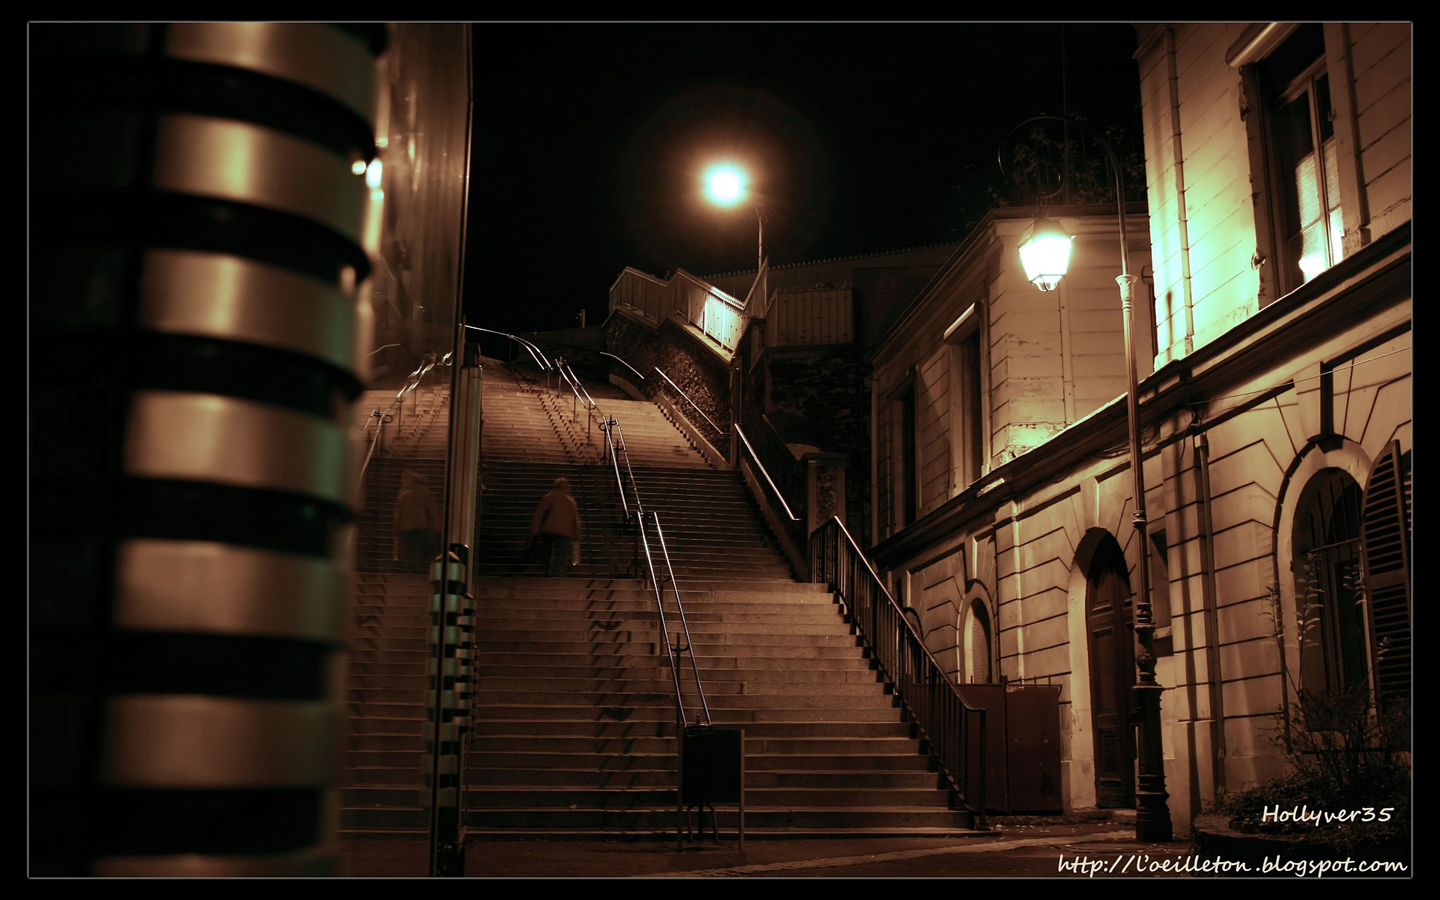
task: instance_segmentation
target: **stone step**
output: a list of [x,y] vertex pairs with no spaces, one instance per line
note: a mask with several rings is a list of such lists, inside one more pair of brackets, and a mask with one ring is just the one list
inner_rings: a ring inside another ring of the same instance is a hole
[[[814,685],[809,692],[743,693],[706,690],[706,701],[712,711],[725,710],[829,710],[838,715],[861,710],[894,708],[890,697],[877,682],[870,685]],[[519,704],[527,705],[537,710],[573,709],[582,704],[589,708],[615,708],[639,710],[651,708],[674,709],[674,690],[662,688],[654,691],[635,690],[619,692],[589,691],[544,692],[538,691],[476,691],[472,698],[477,711]],[[424,703],[422,698],[414,703]]]
[[[892,728],[893,734],[843,734],[790,736],[758,733],[757,729],[776,730],[769,724],[745,727],[745,752],[748,766],[751,759],[819,758],[826,769],[844,767],[844,760],[869,760],[896,759],[927,767],[931,761],[919,752],[919,741],[909,736],[908,727]],[[532,754],[595,755],[622,760],[634,755],[673,756],[675,749],[673,736],[639,734],[621,735],[509,734],[496,732],[484,734],[483,749],[472,749],[471,754],[480,754],[488,759],[499,757],[522,759]],[[346,749],[351,752],[424,752],[423,738],[417,734],[376,733],[346,735]],[[856,728],[875,730],[873,725],[865,724]],[[837,726],[827,725],[826,729],[834,731]]]
[[[495,702],[498,698],[512,697],[518,702],[529,700],[541,705],[549,705],[557,700],[539,698],[574,698],[575,702],[586,701],[594,705],[615,705],[620,698],[661,696],[673,703],[673,681],[666,676],[647,679],[615,679],[604,681],[569,679],[479,679],[470,692],[477,702]],[[702,670],[701,679],[711,705],[733,705],[752,697],[759,705],[766,705],[771,697],[860,697],[883,696],[883,688],[878,682],[812,681],[794,683],[778,678],[772,681],[707,680]],[[378,703],[424,704],[428,687],[382,688],[350,685],[347,689],[350,701]],[[693,683],[691,673],[685,672],[686,684]],[[720,697],[735,698],[721,702]]]
[[[625,677],[624,672],[629,669],[669,665],[663,657],[653,655],[611,655],[603,657],[588,653],[544,654],[494,654],[480,659],[470,668],[474,675],[502,673],[511,674],[521,671],[517,666],[527,667],[522,671],[533,671],[539,674],[557,674],[562,667],[614,673],[612,677]],[[697,654],[697,662],[705,669],[729,668],[742,671],[807,669],[816,670],[873,670],[873,664],[862,656],[846,653],[819,657],[796,657],[785,655],[722,656]]]
[[[589,719],[582,721],[529,718],[520,720],[476,719],[472,724],[472,733],[488,747],[496,735],[518,738],[544,737],[547,745],[556,737],[592,739],[611,739],[667,738],[673,742],[674,719],[619,721]],[[748,745],[750,738],[782,738],[793,739],[822,738],[910,738],[910,724],[892,720],[862,721],[787,721],[782,719],[773,721],[732,722],[721,716],[715,716],[715,725],[738,725],[744,729]],[[377,727],[368,731],[374,734],[420,734],[417,721],[415,730],[387,730]]]
[[[934,807],[850,807],[778,809],[758,808],[750,803],[747,790],[745,821],[747,833],[769,829],[779,832],[809,836],[861,829],[940,828],[969,829],[971,822],[970,813]],[[613,832],[638,831],[674,834],[676,814],[672,798],[670,805],[651,810],[585,809],[474,810],[467,817],[467,827],[474,829],[536,830]],[[738,814],[732,806],[716,809],[718,829],[733,832],[738,826]]]
[[[589,788],[573,785],[472,785],[466,792],[466,807],[476,815],[493,810],[656,810],[667,809],[674,814],[675,790],[672,786]],[[747,815],[763,816],[767,809],[820,812],[829,809],[859,810],[904,807],[911,810],[946,809],[948,794],[933,788],[852,788],[758,787],[746,783],[745,795]],[[370,785],[343,787],[339,790],[342,807],[359,809],[379,807],[413,808],[422,805],[422,786]]]
[[[534,577],[497,579],[493,576],[483,576],[476,579],[478,596],[505,597],[541,597],[554,596],[605,597],[627,599],[653,597],[653,590],[637,579],[598,579],[593,582],[579,583],[574,579]],[[682,596],[688,602],[693,595],[718,594],[732,595],[777,594],[798,597],[805,594],[806,602],[831,602],[831,593],[825,585],[787,580],[781,581],[738,578],[732,581],[690,583],[682,586]],[[737,598],[728,596],[714,598],[720,600],[732,600]],[[422,576],[409,576],[416,580]]]
[[[525,706],[510,704],[476,704],[473,709],[476,722],[515,722],[537,720],[559,723],[672,722],[675,716],[672,697],[668,703],[648,706],[621,706],[597,707],[578,705]],[[789,706],[734,708],[711,706],[712,721],[717,727],[753,723],[761,724],[788,723],[900,724],[898,710],[888,703],[862,704],[857,702],[840,709],[830,706]],[[686,707],[698,708],[698,702],[690,698]]]

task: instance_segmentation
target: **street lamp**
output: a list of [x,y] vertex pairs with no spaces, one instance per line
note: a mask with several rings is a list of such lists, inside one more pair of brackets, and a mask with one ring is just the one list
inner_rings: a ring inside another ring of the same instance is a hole
[[[722,207],[734,207],[746,199],[747,176],[743,170],[729,162],[710,167],[704,175],[704,191],[711,203]],[[763,278],[765,274],[765,265],[763,221],[763,211],[758,201],[753,201],[758,228],[757,263],[757,277]],[[768,279],[761,281],[761,304],[767,299],[765,289]]]
[[1027,279],[1043,292],[1053,291],[1067,271],[1073,240],[1057,222],[1038,214],[1029,232],[1018,248]]
[[[745,200],[747,179],[745,171],[731,163],[720,163],[707,170],[704,177],[705,193],[712,204],[731,208]],[[756,311],[749,306],[749,300],[758,292],[760,315],[765,313],[765,305],[768,300],[768,274],[764,248],[764,219],[761,205],[756,199],[753,203],[758,225],[757,258],[757,279],[746,299],[745,316],[754,316]],[[743,391],[738,352],[731,363],[730,380],[730,410],[732,423],[740,423],[743,412]],[[732,436],[729,449],[729,461],[733,465],[738,463],[739,443]]]
[[[1128,249],[1122,168],[1111,144],[1102,135],[1091,132],[1091,136],[1100,144],[1114,174],[1119,222],[1121,273],[1116,280],[1120,287],[1127,372],[1127,400],[1130,466],[1133,480],[1134,508],[1132,520],[1138,539],[1138,595],[1135,602],[1134,630],[1140,646],[1136,655],[1137,675],[1133,688],[1141,713],[1138,755],[1136,837],[1140,841],[1161,842],[1173,839],[1165,785],[1160,713],[1161,687],[1155,676],[1156,658],[1153,645],[1154,619],[1150,601],[1147,522],[1139,421],[1134,337],[1133,294],[1138,276],[1128,273]],[[1071,239],[1056,223],[1038,214],[1033,228],[1019,249],[1027,276],[1042,291],[1053,290],[1067,271]],[[1064,116],[1040,114],[1016,125],[1001,143],[999,165],[1004,174],[1004,148],[1017,130],[1036,121],[1058,121],[1085,131],[1085,123]]]

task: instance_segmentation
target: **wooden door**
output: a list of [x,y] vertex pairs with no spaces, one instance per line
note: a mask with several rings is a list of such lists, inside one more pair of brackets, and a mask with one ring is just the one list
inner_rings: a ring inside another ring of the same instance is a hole
[[1124,557],[1117,543],[1108,540],[1098,548],[1090,569],[1087,600],[1097,804],[1100,808],[1126,808],[1134,806],[1135,741],[1134,736],[1134,696],[1132,688],[1135,680],[1134,639],[1131,623],[1130,593]]

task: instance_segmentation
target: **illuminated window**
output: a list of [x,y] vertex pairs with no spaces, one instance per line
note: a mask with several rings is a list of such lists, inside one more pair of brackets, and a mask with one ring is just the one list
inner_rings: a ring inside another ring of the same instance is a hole
[[1304,25],[1257,68],[1266,101],[1269,123],[1269,140],[1276,222],[1277,266],[1280,293],[1288,293],[1342,259],[1342,223],[1340,205],[1339,165],[1329,81],[1325,68],[1323,33],[1320,25]]

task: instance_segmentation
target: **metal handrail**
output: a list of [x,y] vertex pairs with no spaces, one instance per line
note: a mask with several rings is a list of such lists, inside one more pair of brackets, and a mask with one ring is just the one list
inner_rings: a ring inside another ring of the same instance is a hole
[[677,607],[685,637],[686,644],[684,651],[689,653],[694,678],[704,714],[704,725],[712,724],[710,713],[699,674],[688,626],[680,596],[680,590],[675,576],[664,538],[658,515],[655,511],[651,511],[650,515],[655,527],[662,554],[663,554],[672,589],[676,593]]
[[642,381],[647,380],[644,375],[623,359],[617,355],[603,351],[599,351],[600,355],[609,357],[619,362],[639,377]]
[[[611,418],[605,420],[607,441],[618,486],[628,522],[630,513],[618,464],[617,449],[625,455],[626,470],[635,499],[636,522],[650,580],[655,589],[662,627],[667,629],[665,633],[668,648],[669,636],[663,613],[663,582],[656,570],[645,528],[646,515],[618,420]],[[694,654],[681,594],[657,513],[650,511],[649,518],[654,522],[661,551],[663,555],[671,587],[674,592],[685,638],[684,650],[690,653],[694,678],[704,714],[704,724],[711,724],[711,717]],[[682,695],[679,691],[679,683],[677,674],[677,709],[682,722],[686,720]],[[609,435],[612,428],[619,433],[619,444]]]
[[[871,651],[879,667],[931,749],[941,771],[960,801],[978,814],[979,829],[987,829],[986,810],[988,731],[986,709],[970,706],[931,653],[916,628],[880,580],[879,576],[837,516],[811,534],[812,571],[838,595],[854,626]],[[968,725],[972,717],[979,718],[978,742],[974,740]],[[969,761],[972,747],[978,752],[978,772],[973,771]],[[968,790],[973,775],[978,796],[972,798]],[[868,583],[863,590],[857,582],[868,575]],[[884,601],[872,601],[877,588]],[[849,565],[845,565],[842,550],[849,554]],[[863,570],[853,562],[857,559],[863,563]]]
[[[671,643],[663,608],[663,598],[660,580],[656,578],[653,558],[651,554],[648,539],[641,519],[639,533],[644,551],[657,603],[657,611],[659,616],[663,641],[666,647],[676,698],[678,719],[682,723],[688,720],[685,711],[678,667],[675,661],[675,648]],[[677,732],[677,741],[681,737]]]
[[784,509],[790,521],[799,521],[798,517],[793,513],[785,499],[766,469],[755,450],[746,437],[743,431],[737,423],[734,427],[736,433],[740,438],[744,447],[749,450],[752,459],[759,468],[766,481]]
[[[580,381],[563,359],[557,357],[556,361],[558,373],[571,389],[575,397],[575,403],[584,406],[587,410],[587,447],[592,443],[592,435],[593,417],[599,410],[598,406],[590,396]],[[577,413],[576,407],[572,405],[572,423]]]
[[729,432],[727,430],[721,429],[709,418],[701,408],[697,405],[661,370],[656,366],[653,370],[660,374],[662,378],[674,388],[705,420],[715,431],[723,436],[728,436]]
[[[618,420],[612,419],[602,419],[602,430],[604,431],[608,453],[614,465],[614,470],[625,516],[628,523],[630,515],[628,503],[625,498],[623,486],[618,466],[618,460],[611,432],[611,427],[618,427]],[[627,466],[628,464],[628,452],[627,454]]]
[[[403,416],[403,401],[406,394],[417,390],[426,374],[438,366],[449,365],[453,352],[448,352],[438,361],[422,361],[418,367],[408,375],[404,385],[384,411],[373,410],[369,417],[378,420],[375,437],[371,439],[370,445],[357,477],[357,483],[363,484],[365,475],[376,448],[383,436],[384,424],[394,420],[394,411],[398,410]],[[368,434],[370,423],[369,419],[361,435]],[[393,343],[385,346],[399,346]]]
[[[389,413],[378,410],[372,410],[367,420],[366,425],[362,432],[362,438],[369,437],[369,445],[366,456],[359,471],[357,480],[362,484],[367,468],[381,439],[384,423],[391,418]],[[378,423],[374,436],[369,435],[370,426],[372,420]]]
[[529,352],[539,368],[546,372],[552,371],[553,367],[548,359],[536,345],[516,335],[466,324],[465,328],[506,337],[520,344]]
[[590,396],[580,380],[575,374],[570,366],[562,360],[560,365],[568,372],[573,385],[578,388],[589,405],[590,410],[598,408],[595,402]]
[[[625,454],[626,470],[636,502],[636,509],[637,515],[643,514],[643,505],[638,490],[638,486],[636,481],[623,434],[623,430],[617,420],[612,419],[615,428],[620,437],[620,450]],[[617,467],[617,481],[618,479],[618,465]]]

